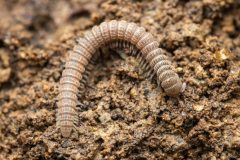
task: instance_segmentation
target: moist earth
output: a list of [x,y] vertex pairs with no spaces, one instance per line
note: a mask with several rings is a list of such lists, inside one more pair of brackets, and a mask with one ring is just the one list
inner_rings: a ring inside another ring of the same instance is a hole
[[[139,160],[156,159],[229,159],[233,160],[240,158],[240,0],[234,0],[120,0],[40,0],[9,0],[0,2],[0,40],[0,160],[9,159],[13,160],[24,159],[91,159],[99,160],[104,159],[135,159]],[[134,22],[146,28],[159,42],[159,46],[164,49],[172,61],[176,71],[186,85],[185,91],[177,97],[168,97],[156,83],[143,77],[139,66],[139,62],[135,57],[120,55],[115,51],[109,51],[98,59],[87,83],[83,97],[79,98],[78,110],[80,123],[70,138],[63,138],[56,128],[56,115],[59,80],[70,51],[76,43],[77,38],[83,36],[84,32],[104,21],[108,21],[113,19]]]

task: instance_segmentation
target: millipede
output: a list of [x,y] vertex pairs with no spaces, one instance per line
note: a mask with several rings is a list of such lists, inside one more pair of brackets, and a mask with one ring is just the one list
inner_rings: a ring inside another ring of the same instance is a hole
[[57,106],[58,106],[56,117],[57,128],[60,129],[61,135],[64,137],[69,137],[78,124],[78,115],[77,110],[78,94],[82,92],[82,87],[86,82],[86,78],[89,73],[89,67],[93,65],[92,62],[101,48],[106,47],[117,49],[127,49],[131,50],[129,54],[140,58],[140,65],[148,71],[146,75],[151,78],[154,74],[158,82],[168,96],[177,96],[182,90],[183,86],[181,81],[168,58],[164,53],[163,49],[159,48],[159,43],[154,39],[153,35],[148,32],[143,28],[132,22],[113,20],[109,22],[103,22],[98,26],[94,26],[91,30],[86,32],[83,38],[79,38],[76,44],[71,52],[68,60],[65,65],[60,81],[58,100]]

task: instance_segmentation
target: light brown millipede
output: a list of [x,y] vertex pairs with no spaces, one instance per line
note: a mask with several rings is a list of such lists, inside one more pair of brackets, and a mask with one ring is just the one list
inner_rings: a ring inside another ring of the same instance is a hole
[[86,71],[86,66],[88,65],[92,58],[98,51],[101,47],[108,46],[112,48],[128,48],[131,50],[131,54],[140,58],[141,60],[140,64],[149,70],[148,74],[149,76],[156,75],[158,82],[164,90],[167,95],[172,96],[178,95],[182,88],[182,83],[179,77],[174,71],[170,61],[169,62],[168,57],[163,54],[163,50],[158,47],[158,42],[154,40],[153,36],[142,27],[137,26],[135,23],[129,23],[125,21],[119,21],[113,20],[109,22],[104,22],[97,26],[93,27],[91,31],[86,32],[84,38],[80,38],[77,45],[73,49],[68,60],[65,65],[60,82],[58,101],[57,120],[57,128],[59,128],[63,137],[69,137],[73,129],[76,129],[78,122],[78,115],[76,109],[78,99],[77,95],[79,92],[79,88],[84,81],[83,75]]

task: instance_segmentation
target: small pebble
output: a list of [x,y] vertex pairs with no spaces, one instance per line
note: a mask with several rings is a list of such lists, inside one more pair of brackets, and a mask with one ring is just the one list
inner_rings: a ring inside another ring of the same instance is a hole
[[220,61],[224,60],[229,59],[231,55],[231,51],[229,49],[225,48],[221,49],[221,50],[216,52],[215,54],[215,58]]
[[199,105],[194,105],[193,108],[194,110],[199,112],[203,110],[204,109],[204,105],[201,105],[197,104]]
[[137,96],[138,94],[136,88],[132,88],[130,91],[130,96],[133,97]]
[[100,121],[104,124],[110,121],[111,121],[111,115],[108,113],[102,113],[99,118]]
[[6,68],[8,69],[0,69],[0,84],[8,81],[10,77],[11,73],[11,68]]

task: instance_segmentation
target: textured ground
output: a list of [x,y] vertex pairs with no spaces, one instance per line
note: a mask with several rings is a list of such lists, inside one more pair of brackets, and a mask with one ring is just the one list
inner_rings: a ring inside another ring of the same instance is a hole
[[[69,0],[7,0],[0,3],[0,159],[96,159],[136,159],[140,160],[151,159],[238,159],[240,155],[240,14],[240,2],[236,0],[198,0],[194,1],[184,0],[113,0],[109,1]],[[75,134],[69,139],[63,139],[59,133],[50,134],[55,128],[56,96],[58,92],[58,83],[66,59],[77,37],[82,36],[85,31],[105,20],[122,19],[138,23],[152,33],[171,58],[178,73],[187,86],[185,92],[177,98],[171,98],[167,96],[157,87],[156,83],[144,79],[139,73],[138,62],[132,57],[121,58],[114,53],[107,57],[99,59],[89,81],[89,85],[81,102],[85,105],[79,108],[80,122],[79,135]]]

